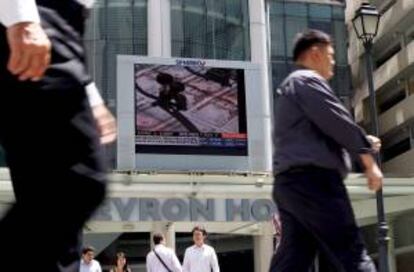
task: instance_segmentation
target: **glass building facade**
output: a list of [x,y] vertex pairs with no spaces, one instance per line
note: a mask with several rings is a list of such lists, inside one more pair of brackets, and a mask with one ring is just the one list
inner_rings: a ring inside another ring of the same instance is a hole
[[178,57],[201,58],[213,59],[236,60],[250,60],[249,23],[248,0],[171,0],[172,44],[172,57]]
[[[225,60],[232,60],[249,61],[251,56],[248,0],[171,0],[171,57],[201,58]],[[85,43],[88,53],[89,69],[109,106],[113,108],[115,104],[116,78],[116,54],[147,55],[148,40],[147,11],[148,5],[147,0],[99,0],[92,11],[88,23]],[[269,4],[269,29],[271,42],[270,59],[272,71],[272,80],[273,86],[277,86],[281,81],[293,68],[292,53],[293,40],[296,34],[308,28],[320,29],[332,35],[335,43],[336,55],[336,76],[332,81],[333,89],[342,97],[350,96],[351,92],[349,67],[347,59],[347,37],[344,19],[344,6],[336,4],[323,4],[276,0],[271,0]]]
[[[247,61],[251,60],[249,4],[249,0],[171,0],[171,57],[199,58]],[[116,55],[121,54],[147,56],[148,52],[148,19],[148,0],[96,0],[88,21],[84,41],[87,52],[88,68],[110,109],[115,112],[116,98]],[[270,0],[268,9],[270,41],[270,62],[272,73],[272,86],[277,86],[281,81],[293,68],[292,53],[292,42],[295,34],[308,28],[320,29],[332,35],[335,41],[336,57],[336,77],[331,81],[334,89],[342,98],[351,95],[349,68],[347,61],[347,37],[344,19],[344,6],[336,4],[321,4],[296,1]]]
[[350,74],[350,70],[347,58],[347,33],[344,21],[344,5],[309,3],[278,0],[274,0],[270,2],[269,10],[271,41],[271,54],[272,80],[273,86],[279,85],[283,79],[292,70],[294,65],[292,57],[293,45],[293,41],[297,33],[307,29],[319,29],[331,35],[333,39],[336,56],[335,76],[331,83],[333,88],[340,97],[344,98],[351,95]]
[[[171,47],[172,57],[202,58],[232,60],[250,60],[248,0],[171,0]],[[116,91],[116,55],[121,54],[144,56],[148,54],[148,34],[147,15],[148,4],[146,0],[98,0],[94,7],[87,23],[87,31],[85,37],[85,44],[88,55],[89,69],[109,106],[113,108],[115,104]]]
[[85,44],[89,69],[91,73],[109,106],[113,108],[115,104],[116,90],[116,55],[120,54],[137,55],[147,55],[147,0],[97,0],[88,20],[85,36]]

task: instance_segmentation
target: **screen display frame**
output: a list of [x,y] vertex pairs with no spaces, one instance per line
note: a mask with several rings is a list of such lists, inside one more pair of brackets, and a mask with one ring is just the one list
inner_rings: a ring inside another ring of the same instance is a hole
[[[271,158],[272,154],[271,125],[271,97],[267,66],[261,64],[244,61],[211,60],[207,59],[192,59],[122,55],[117,55],[117,79],[116,100],[108,100],[109,107],[116,107],[116,113],[118,129],[118,137],[116,145],[116,170],[178,172],[198,171],[229,172],[271,172],[272,167]],[[245,155],[239,155],[211,154],[207,155],[199,154],[187,154],[183,152],[179,154],[153,153],[137,153],[135,148],[136,142],[136,120],[134,90],[134,64],[200,66],[222,68],[240,69],[244,70],[245,84],[246,119],[248,136],[247,151]]]
[[135,153],[162,154],[187,154],[237,156],[248,156],[248,140],[246,114],[245,85],[245,69],[236,68],[206,67],[204,62],[190,62],[182,63],[178,59],[174,65],[139,63],[134,63],[134,92],[136,121],[135,126]]

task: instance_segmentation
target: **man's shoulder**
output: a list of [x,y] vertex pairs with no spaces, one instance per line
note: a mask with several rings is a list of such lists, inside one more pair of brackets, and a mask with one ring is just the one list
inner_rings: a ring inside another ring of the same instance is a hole
[[164,246],[160,249],[163,251],[170,254],[174,253],[174,250],[166,246]]
[[315,71],[307,69],[299,69],[290,73],[282,82],[279,86],[276,91],[278,95],[292,95],[296,94],[298,90],[297,89],[301,89],[306,88],[309,82],[314,81],[321,81],[321,78]]
[[211,246],[207,244],[204,244],[204,245],[207,250],[215,252],[215,251],[214,247]]
[[310,69],[297,69],[289,74],[287,78],[289,80],[301,81],[316,80],[322,80],[323,82],[323,78],[315,71]]
[[159,254],[170,254],[175,252],[170,248],[166,246],[162,245],[159,245],[155,247],[154,250],[151,251],[147,254],[150,255],[155,255],[154,251],[155,251]]
[[92,261],[93,266],[96,267],[100,267],[100,265],[99,261],[98,261],[94,259]]
[[303,92],[308,93],[307,90],[310,89],[322,90],[324,92],[332,92],[328,82],[321,76],[316,72],[312,70],[306,69],[299,69],[289,74],[277,90],[280,95],[293,94],[301,93]]

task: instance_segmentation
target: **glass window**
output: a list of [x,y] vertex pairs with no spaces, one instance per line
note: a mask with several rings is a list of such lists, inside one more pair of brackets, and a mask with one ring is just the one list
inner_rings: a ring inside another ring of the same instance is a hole
[[276,0],[270,0],[270,12],[271,53],[273,86],[277,86],[293,67],[292,57],[293,43],[295,37],[298,33],[310,28],[321,30],[331,35],[334,41],[336,54],[336,63],[335,72],[336,76],[331,81],[332,86],[338,95],[343,96],[349,96],[351,93],[351,85],[350,72],[347,57],[347,37],[346,26],[344,20],[344,6],[340,6],[327,4],[315,4],[307,3],[287,2]]
[[235,21],[236,22],[242,23],[243,21],[243,16],[246,16],[243,13],[241,5],[238,4],[239,0],[230,0],[222,2],[225,3],[225,9],[228,17]]
[[129,1],[119,0],[96,1],[86,25],[86,30],[84,39],[90,72],[97,84],[109,106],[111,107],[115,106],[116,88],[116,55],[121,54],[128,54],[143,55],[147,54],[147,0],[133,0]]
[[272,59],[279,59],[279,58],[283,59],[285,58],[287,54],[286,50],[285,27],[285,21],[283,17],[279,17],[273,16],[270,19],[271,28],[270,28],[272,40],[271,45],[271,53]]
[[288,16],[294,16],[303,17],[307,17],[307,5],[304,3],[285,3],[285,14]]
[[183,12],[181,11],[183,6],[183,0],[174,0],[172,1],[171,10],[171,21],[175,23],[173,25],[177,27],[171,27],[172,43],[172,55],[176,56],[183,55],[184,53],[184,43],[180,42],[184,40]]
[[171,0],[171,6],[173,7],[182,6],[183,4],[183,0]]
[[313,19],[318,18],[316,19],[321,19],[330,20],[332,17],[332,7],[329,5],[314,4],[310,4],[309,7],[309,17]]
[[333,9],[333,18],[335,19],[339,19],[343,21],[345,19],[345,15],[344,8],[341,6],[334,6]]
[[172,55],[180,57],[208,58],[215,59],[250,60],[249,22],[248,11],[248,0],[218,0],[202,1],[185,0],[183,4],[177,0],[172,5],[171,13],[172,21],[174,25],[172,29]]
[[[219,17],[223,17],[223,18],[227,15],[226,12],[226,5],[228,1],[218,0],[209,0],[207,1],[206,2],[207,8],[207,12],[210,14],[214,13],[215,14]],[[236,9],[238,8],[236,7],[235,7]],[[222,16],[219,16],[220,15]]]
[[204,8],[205,6],[205,1],[203,0],[184,0],[185,5],[186,9],[187,7],[200,8]]
[[311,28],[321,30],[331,35],[333,34],[332,27],[332,9],[330,5],[310,4],[309,7],[309,28]]
[[279,2],[275,2],[273,1],[271,2],[269,7],[271,16],[274,15],[283,16],[284,14],[284,4]]
[[309,23],[309,28],[314,29],[320,30],[331,35],[333,34],[332,27],[332,21],[311,20],[310,20]]
[[285,26],[286,26],[286,32],[287,52],[287,56],[292,59],[293,43],[296,35],[301,32],[305,31],[308,27],[308,23],[306,19],[306,18],[291,17],[287,17]]
[[347,56],[347,34],[346,27],[343,21],[340,21],[336,20],[334,21],[333,22],[333,40],[335,48],[335,53],[337,65],[347,65],[348,61]]
[[[205,47],[207,37],[206,33],[207,27],[206,29],[207,24],[206,19],[207,19],[206,14],[199,9],[196,12],[192,10],[188,9],[183,15],[183,30],[184,36],[184,53],[183,57],[202,57],[205,55],[206,45]],[[209,33],[213,35],[215,33]]]

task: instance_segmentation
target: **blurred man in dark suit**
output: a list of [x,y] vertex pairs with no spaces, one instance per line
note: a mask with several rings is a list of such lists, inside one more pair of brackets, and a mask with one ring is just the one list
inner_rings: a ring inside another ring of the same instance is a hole
[[72,272],[79,271],[79,236],[84,224],[104,198],[106,189],[106,177],[101,144],[112,142],[116,136],[114,118],[102,102],[100,96],[86,71],[82,38],[86,10],[91,1],[59,0],[0,0],[0,141],[4,148],[15,194],[16,201],[0,223],[0,255],[2,259],[2,271],[19,271]]

